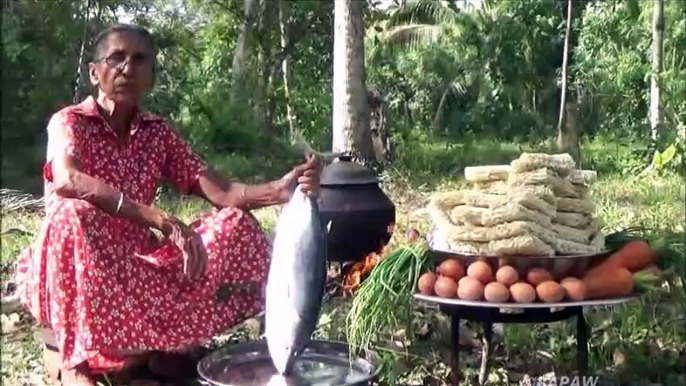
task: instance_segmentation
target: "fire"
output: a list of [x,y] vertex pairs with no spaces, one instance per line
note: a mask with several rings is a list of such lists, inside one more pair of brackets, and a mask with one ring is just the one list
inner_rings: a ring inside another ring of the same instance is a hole
[[364,280],[378,263],[380,262],[386,251],[385,246],[380,252],[373,252],[369,254],[360,262],[355,263],[345,275],[344,273],[343,282],[343,292],[344,296],[350,296],[358,289]]

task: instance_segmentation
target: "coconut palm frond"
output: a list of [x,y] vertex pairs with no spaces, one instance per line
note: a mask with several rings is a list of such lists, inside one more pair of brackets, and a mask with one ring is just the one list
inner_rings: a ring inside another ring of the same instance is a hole
[[438,106],[436,109],[433,122],[438,127],[443,116],[445,111],[451,103],[454,100],[464,96],[466,93],[466,87],[460,80],[456,78],[452,82],[448,83],[442,95]]
[[383,58],[386,46],[382,42],[380,34],[376,34],[372,35],[368,35],[365,41],[365,62],[371,65],[378,65]]
[[394,11],[388,21],[388,27],[416,24],[436,25],[443,24],[448,24],[456,22],[459,16],[459,10],[449,2],[433,0],[416,0],[406,2],[405,4]]
[[412,24],[408,25],[398,26],[389,30],[384,34],[383,41],[387,44],[393,47],[397,47],[405,49],[415,49],[421,46],[427,46],[436,43],[440,38],[442,34],[443,28],[440,26],[421,24]]

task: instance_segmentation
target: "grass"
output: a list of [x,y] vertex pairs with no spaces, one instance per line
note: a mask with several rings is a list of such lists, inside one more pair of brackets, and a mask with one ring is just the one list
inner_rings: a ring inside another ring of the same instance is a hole
[[[686,364],[686,334],[683,330],[683,317],[686,307],[684,288],[674,285],[648,300],[608,310],[594,310],[587,312],[590,326],[591,366],[594,374],[604,374],[617,381],[640,383],[684,384],[686,378],[683,369]],[[606,232],[633,226],[642,226],[662,232],[683,233],[685,216],[684,201],[685,191],[682,177],[668,174],[637,177],[638,164],[629,147],[598,141],[585,144],[583,166],[599,171],[599,180],[591,189]],[[423,209],[429,194],[434,191],[452,189],[465,185],[460,173],[466,165],[507,163],[522,151],[545,149],[545,144],[532,145],[504,144],[474,139],[455,144],[432,141],[421,145],[412,143],[412,154],[403,153],[402,146],[395,166],[389,169],[384,178],[383,186],[397,206],[397,237],[402,238],[410,225],[425,234],[429,228]],[[556,369],[560,374],[570,374],[574,369],[575,342],[573,338],[574,323],[563,322],[548,325],[528,326],[506,326],[504,335],[495,338],[497,355],[491,380],[495,384],[508,384],[508,367],[522,367],[525,362],[541,374]],[[417,308],[417,326],[431,330],[430,337],[418,340],[407,353],[383,350],[383,356],[394,364],[387,374],[398,373],[396,384],[421,384],[425,377],[446,373],[448,321],[446,317],[430,310]],[[33,340],[29,324],[23,321],[15,331],[7,334],[3,327],[2,379],[11,385],[38,384],[43,374],[37,345]],[[324,311],[317,335],[324,338],[340,339],[345,312],[345,303],[333,302]],[[159,205],[187,222],[210,207],[196,199],[180,199],[172,195],[165,195]],[[12,268],[15,257],[32,240],[31,236],[14,233],[2,236],[1,258],[4,280]],[[32,233],[36,231],[39,219],[35,215],[13,213],[2,217],[2,229],[21,228]],[[477,346],[461,357],[467,380],[473,381],[478,368]],[[221,169],[229,171],[236,165],[242,176],[249,176],[256,168],[251,169],[245,159],[220,160]],[[258,211],[256,215],[267,229],[273,227],[279,209],[270,208]],[[260,179],[273,178],[283,171],[260,169]],[[475,326],[467,325],[465,338],[477,338],[480,330]]]

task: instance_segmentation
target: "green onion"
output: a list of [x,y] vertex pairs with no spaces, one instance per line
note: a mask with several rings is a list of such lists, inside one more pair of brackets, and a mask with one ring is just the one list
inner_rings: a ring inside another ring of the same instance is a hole
[[421,244],[410,244],[396,248],[385,256],[371,272],[369,276],[361,285],[353,299],[351,308],[346,318],[346,333],[351,355],[355,355],[361,350],[369,349],[378,337],[380,332],[389,329],[394,331],[401,327],[405,327],[409,338],[412,328],[413,302],[412,298],[419,275],[425,270],[427,263],[425,246]]

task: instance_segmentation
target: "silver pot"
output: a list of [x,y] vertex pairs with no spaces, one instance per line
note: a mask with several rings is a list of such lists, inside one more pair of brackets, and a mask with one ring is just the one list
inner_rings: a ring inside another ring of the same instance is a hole
[[202,359],[198,365],[198,372],[201,378],[208,384],[214,386],[367,386],[377,376],[379,368],[377,356],[371,352],[366,352],[351,363],[348,346],[341,342],[313,340],[299,357],[296,363],[293,376],[285,378],[278,375],[271,361],[266,342],[262,341],[230,346],[218,350]]

